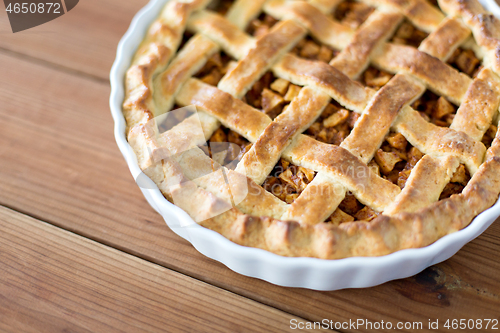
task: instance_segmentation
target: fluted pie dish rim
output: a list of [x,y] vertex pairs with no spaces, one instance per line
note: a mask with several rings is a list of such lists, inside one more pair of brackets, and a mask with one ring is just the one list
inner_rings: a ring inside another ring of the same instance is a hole
[[[434,264],[449,258],[468,242],[480,235],[500,214],[500,205],[498,201],[494,206],[482,212],[466,228],[444,236],[426,247],[411,249],[406,249],[378,257],[353,257],[331,260],[306,257],[285,257],[260,249],[236,244],[214,231],[200,226],[184,211],[166,200],[156,185],[149,179],[149,185],[140,189],[152,207],[162,216],[173,231],[190,242],[201,253],[224,264],[233,270],[241,274],[262,279],[275,284],[292,287],[301,287],[319,290],[333,290],[347,288],[369,287],[391,280],[411,276]],[[114,132],[117,143],[135,180],[142,174],[136,156],[125,135],[127,126],[122,110],[122,105],[125,95],[123,82],[133,56],[147,29],[163,6],[168,0],[153,0],[135,16],[129,29],[120,42],[118,47],[117,56],[110,74],[111,88],[110,106],[115,123]],[[493,0],[481,1],[487,9],[498,15],[500,11]]]

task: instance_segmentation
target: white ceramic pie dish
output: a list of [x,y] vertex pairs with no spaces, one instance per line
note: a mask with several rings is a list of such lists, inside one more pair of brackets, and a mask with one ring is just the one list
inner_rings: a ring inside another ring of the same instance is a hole
[[[312,258],[294,258],[284,257],[259,249],[237,245],[216,232],[200,226],[193,221],[186,212],[166,200],[152,181],[147,178],[148,186],[142,186],[141,190],[149,203],[165,220],[167,224],[174,232],[187,240],[201,253],[224,264],[234,271],[247,276],[258,278],[278,285],[290,287],[300,287],[319,290],[334,290],[346,288],[357,288],[374,286],[392,280],[411,276],[432,265],[448,259],[467,243],[477,237],[500,216],[500,199],[494,206],[477,216],[468,227],[444,237],[424,248],[402,250],[382,257],[357,257],[335,260],[327,260]],[[122,104],[124,97],[124,78],[136,49],[142,40],[149,26],[157,16],[163,6],[169,0],[151,0],[149,4],[137,13],[128,30],[119,43],[116,58],[110,74],[111,89],[110,104],[112,114],[115,124],[114,128],[115,138],[134,178],[137,179],[141,173],[135,154],[126,139],[125,132],[126,125],[122,110]],[[480,0],[482,4],[496,16],[500,18],[500,7],[492,0]]]

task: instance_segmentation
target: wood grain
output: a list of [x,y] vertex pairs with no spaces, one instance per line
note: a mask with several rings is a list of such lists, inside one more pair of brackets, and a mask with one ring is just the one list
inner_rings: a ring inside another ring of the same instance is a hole
[[0,127],[2,131],[0,144],[0,203],[80,234],[196,278],[306,319],[316,321],[321,319],[344,320],[363,318],[371,320],[427,322],[429,318],[476,318],[497,317],[500,309],[498,275],[500,268],[498,256],[500,249],[500,228],[497,222],[479,238],[468,245],[453,258],[412,278],[393,282],[369,289],[324,292],[278,287],[262,281],[241,276],[232,272],[224,266],[197,253],[191,245],[171,232],[159,216],[148,206],[126,167],[113,139],[112,123],[107,104],[109,87],[105,84],[0,54],[0,70],[3,74],[3,82],[0,86]]
[[290,320],[294,319],[305,325],[304,321],[288,314],[164,268],[31,218],[0,206],[0,270],[2,274],[0,280],[0,331],[5,332],[167,332],[279,332],[290,331]]
[[468,245],[450,260],[427,270],[413,278],[392,282],[374,288],[323,293],[300,289],[283,288],[235,274],[222,265],[198,254],[189,244],[172,233],[157,214],[148,206],[129,173],[112,137],[112,123],[107,104],[109,89],[106,82],[118,41],[126,30],[133,15],[147,0],[128,2],[116,0],[85,0],[66,15],[45,25],[12,35],[5,12],[0,11],[0,49],[16,52],[0,54],[0,71],[2,75],[0,86],[0,202],[14,208],[143,258],[288,312],[313,320],[329,319],[342,320],[365,318],[372,320],[411,321],[426,321],[430,318],[484,318],[498,315],[500,309],[498,277],[500,266],[497,253],[500,249],[500,228],[497,222],[479,238]]
[[108,80],[110,68],[115,57],[117,44],[127,29],[133,17],[138,10],[147,4],[148,0],[123,1],[117,0],[86,0],[80,2],[73,10],[55,20],[34,28],[13,34],[8,19],[6,11],[0,9],[0,48],[20,53],[35,58],[59,68],[67,68],[77,72],[93,76],[104,80]]

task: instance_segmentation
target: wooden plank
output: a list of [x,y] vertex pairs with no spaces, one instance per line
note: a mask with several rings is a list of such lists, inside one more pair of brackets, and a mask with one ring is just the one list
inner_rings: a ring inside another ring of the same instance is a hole
[[148,3],[148,0],[121,1],[117,0],[87,0],[79,2],[73,10],[55,20],[34,28],[13,34],[8,19],[6,11],[0,9],[0,48],[24,54],[50,63],[58,67],[66,67],[72,70],[95,76],[101,79],[108,80],[110,68],[115,57],[118,42],[124,34],[136,12]]
[[306,326],[305,321],[283,312],[124,253],[0,206],[0,319],[0,332],[182,332],[281,332],[290,330],[290,321],[294,319]]
[[427,322],[429,318],[490,318],[498,315],[500,307],[498,277],[500,266],[497,254],[500,250],[500,229],[498,221],[482,236],[467,246],[454,258],[413,278],[389,283],[371,289],[324,292],[278,287],[262,281],[241,276],[232,272],[222,265],[198,254],[189,244],[172,233],[157,214],[146,203],[129,173],[113,139],[112,123],[107,104],[109,89],[107,85],[49,69],[0,54],[0,70],[3,74],[3,83],[0,87],[0,127],[2,131],[0,144],[0,203],[16,209],[162,265],[309,320],[317,321],[326,318],[334,320],[362,319],[392,321],[418,321]]

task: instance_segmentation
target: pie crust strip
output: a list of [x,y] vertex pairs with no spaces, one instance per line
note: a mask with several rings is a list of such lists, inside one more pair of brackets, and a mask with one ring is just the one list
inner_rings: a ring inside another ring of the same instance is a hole
[[[373,94],[369,89],[367,94],[366,92],[367,88],[358,87],[354,84],[350,84],[350,81],[342,75],[327,66],[322,66],[319,64],[300,59],[291,55],[286,55],[277,65],[273,67],[273,71],[280,77],[287,79],[294,83],[305,85],[309,83],[318,87],[318,83],[323,84],[322,88],[328,91],[332,97],[342,103],[342,98],[345,94],[345,91],[357,91],[356,95],[364,95]],[[452,69],[443,63],[438,61],[442,68],[451,72],[454,73]],[[289,64],[296,65],[293,70],[285,71],[286,65],[291,66]],[[337,82],[337,89],[332,91],[331,87]],[[427,129],[434,130],[434,125],[427,126]],[[349,100],[346,104],[356,100],[353,98],[349,98]],[[219,29],[225,30],[222,25],[218,25]],[[406,128],[407,133],[412,134],[410,129]],[[362,108],[358,105],[357,109],[359,113]],[[345,89],[345,87],[353,87],[353,89]],[[286,73],[289,75],[295,77],[287,77]],[[337,80],[329,78],[334,76]],[[363,107],[367,104],[365,99],[364,103]],[[305,74],[301,75],[301,70]],[[474,147],[476,150],[481,148]],[[212,30],[208,30],[209,34]],[[342,82],[342,84],[338,84],[338,82]],[[413,136],[414,138],[418,138],[417,136]]]
[[186,23],[192,12],[206,7],[210,1],[208,0],[193,0],[184,2],[171,1],[166,4],[159,17],[150,27],[146,36],[145,40],[141,43],[129,69],[126,74],[125,85],[126,94],[123,109],[124,115],[127,122],[127,131],[138,123],[145,123],[155,117],[155,106],[152,91],[154,77],[163,71],[179,46],[185,27]]
[[492,69],[496,74],[500,75],[500,59],[498,55],[500,51],[500,21],[492,14],[487,12],[477,0],[466,0],[462,1],[444,0],[440,0],[439,5],[449,16],[453,16],[461,18],[471,31],[476,41],[479,46],[479,50],[482,54],[484,65]]
[[[260,1],[239,0],[227,16],[240,28],[244,28],[250,19],[259,14],[261,5],[265,11],[281,15],[290,26],[306,28],[319,40],[338,49],[360,50],[363,43],[371,49],[360,53],[361,59],[343,59],[345,63],[353,64],[347,74],[354,78],[368,62],[397,74],[395,80],[411,75],[428,88],[461,105],[450,129],[441,128],[425,122],[415,111],[408,107],[410,96],[397,108],[389,113],[393,128],[402,133],[412,145],[427,153],[412,171],[406,187],[399,195],[399,188],[377,176],[357,157],[344,148],[320,143],[299,133],[309,120],[314,118],[320,108],[311,108],[301,127],[284,136],[276,146],[285,159],[320,172],[293,205],[286,205],[252,181],[246,180],[251,185],[255,184],[262,195],[243,200],[245,211],[256,211],[261,203],[265,208],[276,207],[276,214],[262,212],[272,217],[255,218],[228,207],[228,201],[234,204],[232,189],[221,189],[221,177],[227,176],[241,179],[241,174],[218,166],[214,176],[199,176],[199,170],[188,170],[193,160],[213,164],[197,147],[177,158],[167,158],[155,163],[168,137],[176,133],[174,129],[162,134],[145,125],[137,126],[130,131],[129,140],[136,150],[153,149],[152,156],[138,156],[141,165],[148,169],[162,167],[166,178],[160,181],[174,183],[169,187],[159,185],[170,199],[182,194],[178,205],[203,224],[240,244],[263,248],[279,254],[336,258],[357,255],[381,255],[404,248],[424,246],[447,233],[463,228],[475,215],[494,202],[498,194],[500,165],[500,140],[499,133],[487,152],[483,163],[485,147],[479,141],[498,108],[498,78],[488,69],[484,69],[474,81],[442,62],[450,55],[435,47],[448,28],[459,27],[448,44],[451,50],[467,40],[468,31],[459,20],[447,18],[423,0],[369,2],[385,11],[389,8],[403,14],[418,27],[427,31],[435,30],[421,50],[387,43],[388,34],[381,33],[372,40],[357,40],[356,36],[373,23],[379,12],[356,33],[323,14],[338,3],[326,0],[285,2],[280,0]],[[329,96],[348,108],[362,114],[363,121],[356,124],[355,129],[370,125],[370,109],[383,94],[361,86],[330,66],[307,61],[286,53],[295,40],[270,53],[273,65],[252,67],[245,61],[253,51],[259,56],[264,48],[257,41],[243,33],[223,31],[230,23],[225,19],[211,17],[212,23],[198,11],[198,22],[189,23],[189,28],[196,30],[206,25],[196,37],[207,45],[206,51],[214,52],[220,47],[239,60],[240,70],[227,72],[235,84],[242,82],[246,73],[252,78],[229,94],[189,77],[206,61],[201,57],[181,64],[179,54],[166,71],[174,74],[171,86],[164,85],[168,99],[182,105],[195,104],[208,113],[198,113],[204,120],[202,136],[209,137],[220,121],[253,142],[264,141],[281,126],[292,124],[297,114],[292,110],[273,122],[265,115],[236,99],[270,67],[277,76],[303,86],[303,90],[327,101]],[[370,222],[348,222],[337,226],[314,223],[327,217],[302,206],[308,188],[333,188],[338,184],[341,191],[328,202],[316,199],[311,207],[333,211],[348,190],[354,191],[358,199],[372,208],[384,211],[391,204],[419,189],[411,183],[427,185],[434,190],[428,200],[433,201],[444,178],[431,177],[425,182],[418,182],[427,167],[437,171],[435,175],[445,173],[449,178],[459,162],[465,163],[473,177],[462,193],[432,204],[416,213],[395,213],[391,216],[382,215]],[[127,78],[127,95],[124,111],[129,127],[146,122],[156,115],[151,94],[153,76],[162,72],[181,39],[167,37],[159,43],[152,42],[139,52]],[[496,19],[491,19],[475,1],[466,1],[460,6],[451,1],[440,1],[449,13],[461,18],[473,33],[489,65],[498,72],[491,52],[496,52],[498,24]],[[191,13],[204,7],[207,2],[193,1],[171,5],[181,13],[174,29],[181,34]],[[272,219],[296,215],[315,217],[311,225],[280,221]],[[367,170],[366,177],[352,177],[338,170],[341,164]],[[369,193],[359,193],[359,185],[371,186]],[[201,209],[185,198],[188,193],[195,198]],[[191,118],[178,125],[185,126],[179,133],[189,128]],[[382,189],[387,191],[382,198],[373,198]],[[224,199],[218,198],[209,192],[217,192],[217,186]],[[478,124],[474,129],[470,124],[471,114]],[[217,95],[221,99],[210,104],[211,95]],[[279,157],[279,153],[273,153],[267,164]],[[189,180],[183,174],[183,170],[197,179]],[[363,150],[362,158],[372,151],[371,147]],[[436,52],[437,59],[421,51]],[[478,100],[485,100],[488,106],[481,108]],[[240,119],[248,120],[250,126],[240,124]],[[231,107],[231,112],[224,112],[220,107]],[[240,11],[246,7],[250,9],[248,15]],[[245,114],[242,119],[235,116],[238,112]],[[381,132],[374,134],[378,139],[382,136]],[[360,147],[347,147],[354,151]],[[335,33],[329,27],[338,28]]]

